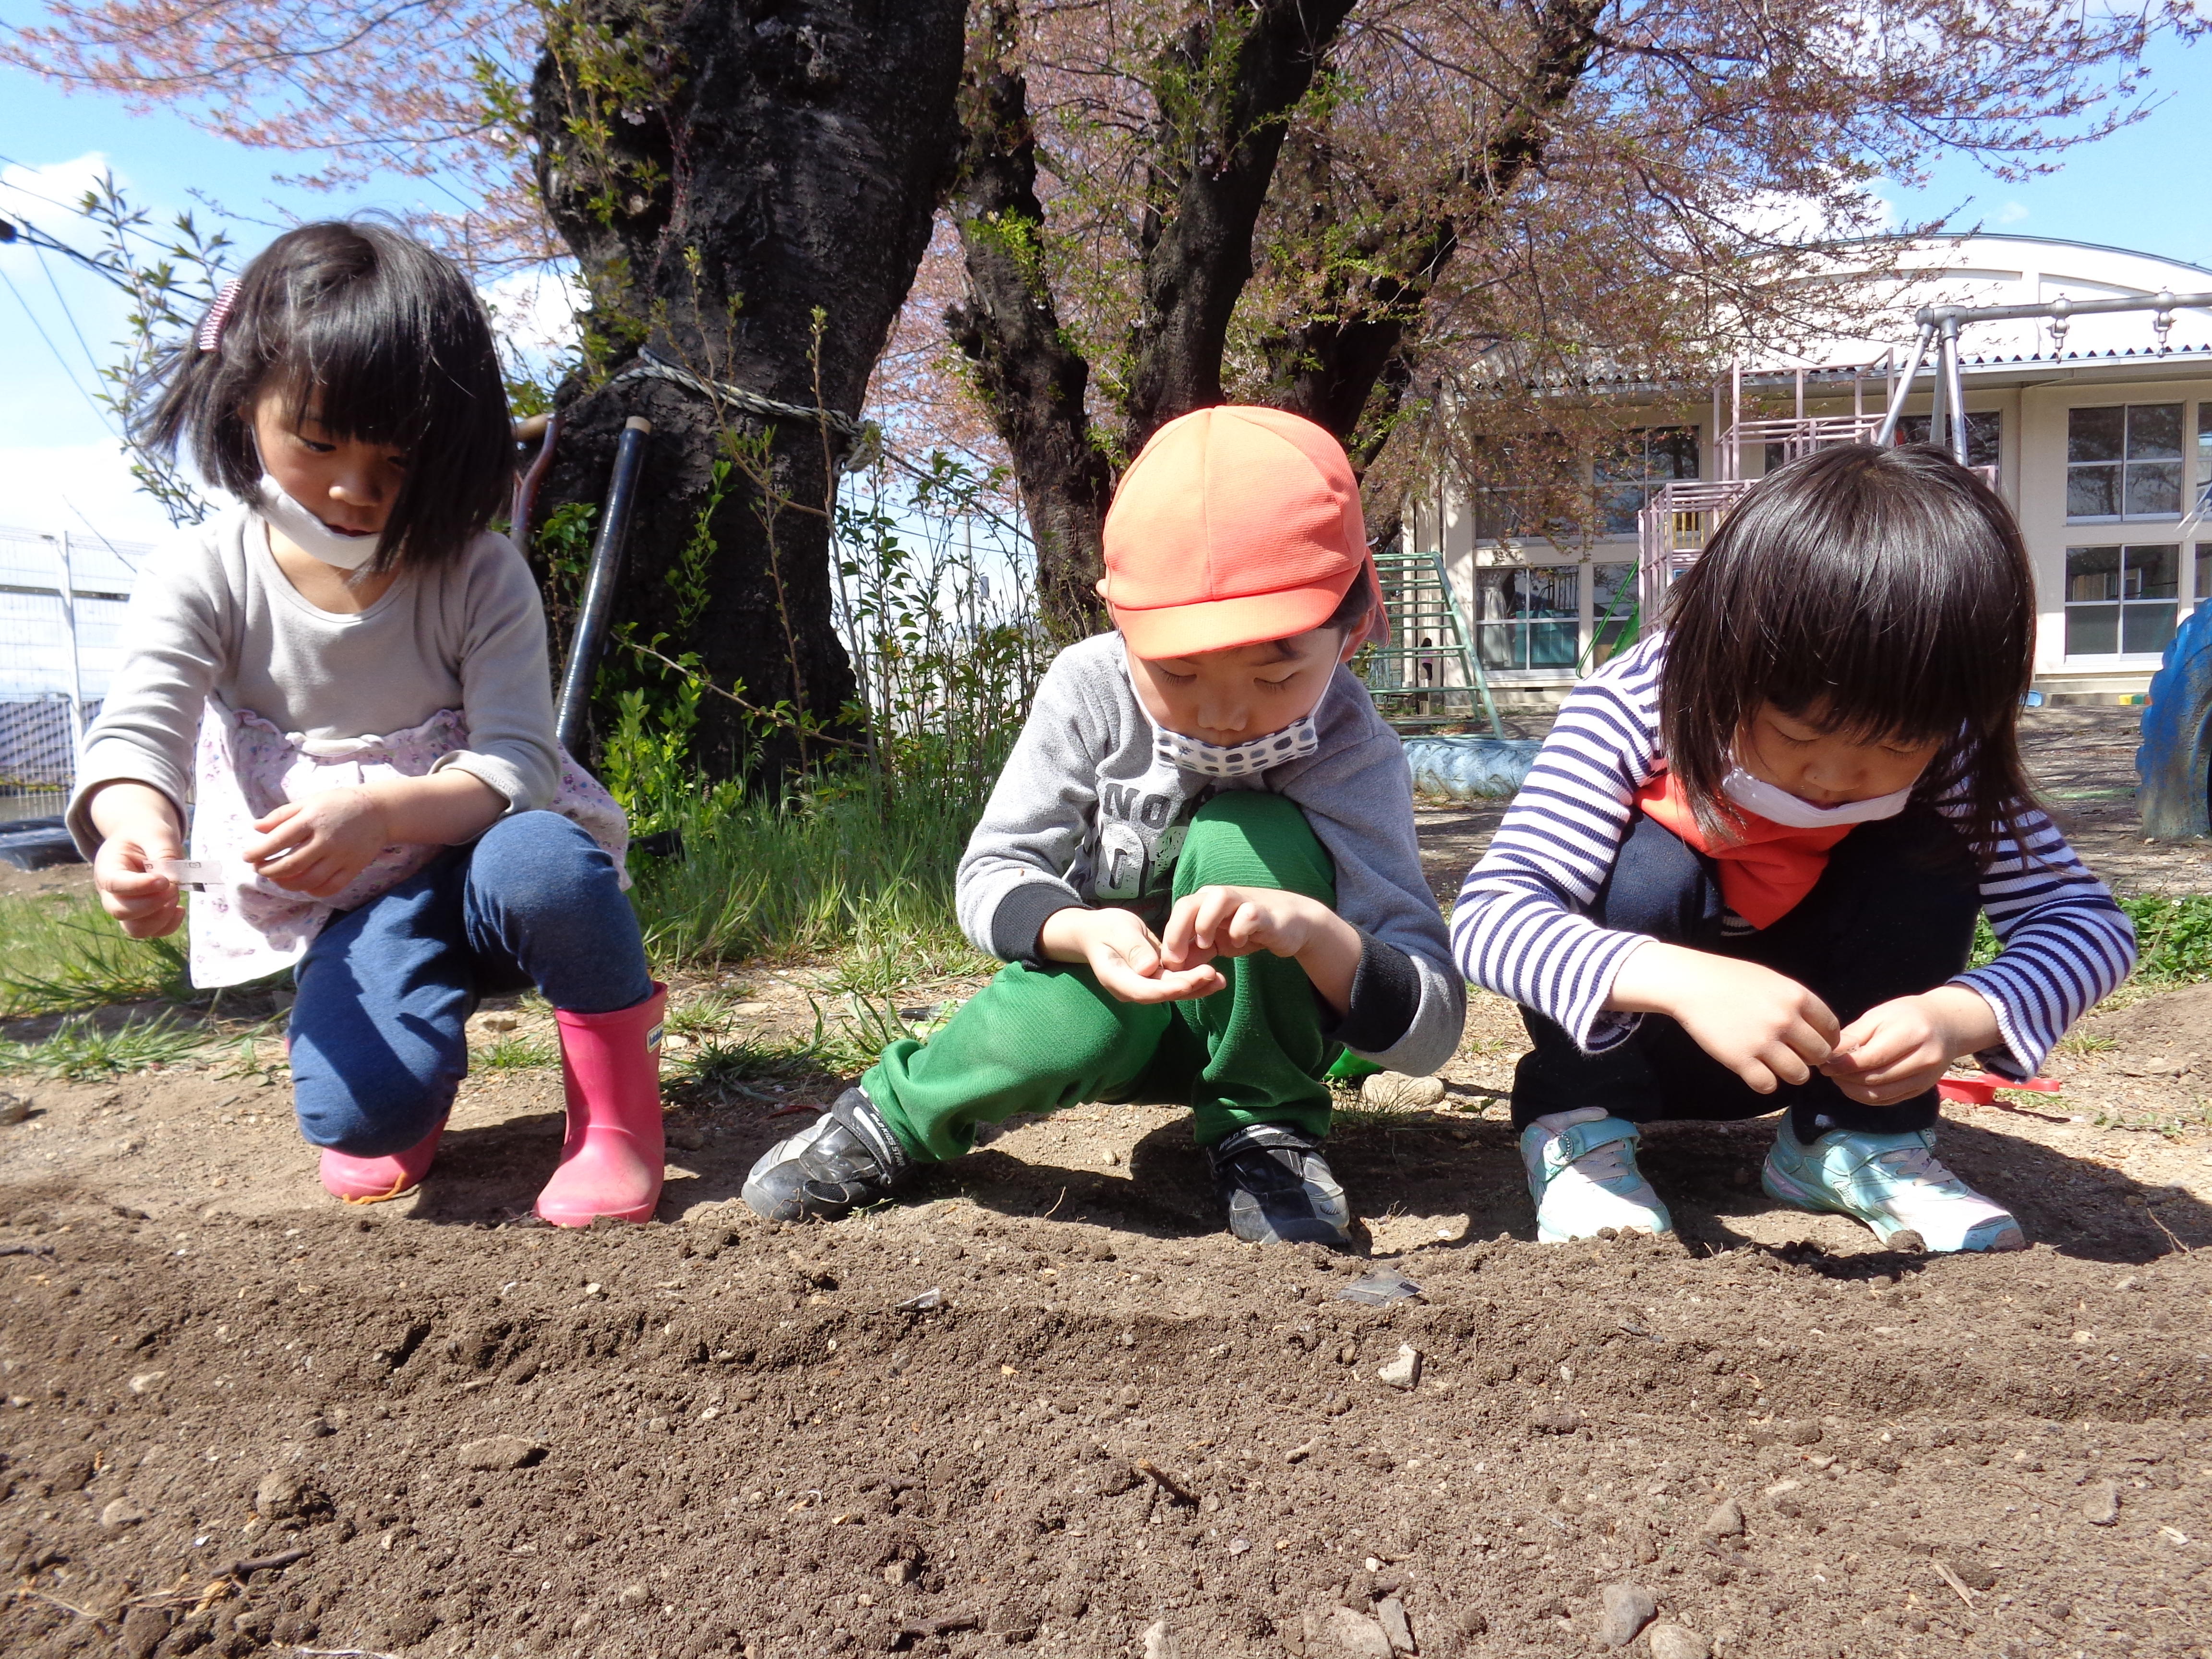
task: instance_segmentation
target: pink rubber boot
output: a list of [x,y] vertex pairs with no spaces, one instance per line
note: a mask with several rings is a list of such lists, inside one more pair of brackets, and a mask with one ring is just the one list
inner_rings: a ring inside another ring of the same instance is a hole
[[319,1174],[322,1185],[333,1195],[351,1204],[377,1203],[404,1195],[420,1184],[431,1166],[447,1122],[443,1118],[420,1142],[398,1154],[363,1158],[326,1148],[320,1154]]
[[556,1226],[585,1227],[599,1217],[642,1223],[653,1216],[662,1188],[665,1149],[659,1081],[659,1053],[667,988],[657,982],[650,997],[631,1008],[598,1015],[556,1009],[567,1097],[567,1132],[559,1167],[535,1204],[538,1216]]

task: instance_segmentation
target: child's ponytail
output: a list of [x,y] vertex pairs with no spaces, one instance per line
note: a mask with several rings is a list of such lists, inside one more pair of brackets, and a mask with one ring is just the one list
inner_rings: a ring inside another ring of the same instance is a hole
[[264,469],[252,428],[253,407],[274,392],[295,421],[311,415],[334,437],[389,446],[404,452],[409,460],[372,568],[430,564],[459,555],[502,509],[514,454],[505,388],[489,319],[468,278],[453,263],[397,231],[373,222],[335,222],[304,225],[277,238],[219,299],[196,337],[162,365],[139,399],[131,426],[136,442],[171,457],[184,447],[204,479],[244,500],[254,500]]
[[1670,596],[1660,713],[1668,763],[1708,830],[1725,834],[1728,816],[1721,789],[1739,733],[1764,704],[1862,739],[1944,744],[1916,787],[1916,799],[1953,799],[1963,807],[1959,827],[1978,852],[1990,852],[2033,799],[2017,750],[2018,709],[2030,683],[2036,616],[2032,568],[2013,514],[1979,477],[1933,447],[1846,446],[1820,452],[1781,467],[1747,495]]

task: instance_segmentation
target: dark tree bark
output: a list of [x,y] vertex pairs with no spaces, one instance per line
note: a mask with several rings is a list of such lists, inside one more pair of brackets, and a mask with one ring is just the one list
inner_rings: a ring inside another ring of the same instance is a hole
[[[1528,173],[1541,162],[1552,122],[1583,81],[1597,44],[1595,27],[1608,0],[1546,0],[1539,32],[1511,109],[1479,153],[1455,160],[1451,177],[1434,180],[1425,200],[1452,204],[1452,210],[1395,224],[1386,210],[1364,253],[1369,263],[1357,276],[1348,267],[1334,272],[1314,318],[1271,338],[1261,347],[1273,372],[1270,400],[1328,428],[1344,441],[1362,473],[1383,447],[1413,377],[1401,350],[1437,281],[1467,236],[1478,236]],[[1316,173],[1326,167],[1325,159],[1302,158]]]
[[[1149,163],[1152,205],[1140,237],[1142,304],[1115,448],[1127,456],[1176,416],[1223,400],[1223,354],[1235,308],[1252,276],[1255,227],[1273,191],[1310,191],[1316,213],[1328,214],[1327,156],[1310,147],[1283,161],[1295,113],[1357,0],[1256,0],[1190,25],[1156,65],[1157,119]],[[962,104],[965,163],[955,198],[970,297],[946,314],[951,333],[973,363],[1037,526],[1045,590],[1061,631],[1085,632],[1100,619],[1090,591],[1111,481],[1083,404],[1090,366],[1063,335],[1038,253],[1045,235],[1012,0],[988,0],[970,46]],[[1604,0],[1544,0],[1516,100],[1479,152],[1449,157],[1450,173],[1404,193],[1404,212],[1382,214],[1358,261],[1333,272],[1305,320],[1259,343],[1271,376],[1267,401],[1308,416],[1339,436],[1363,475],[1387,443],[1413,379],[1409,344],[1438,280],[1466,239],[1482,235],[1496,211],[1542,162],[1553,122],[1590,70]],[[1383,506],[1375,524],[1387,530],[1397,515]]]
[[1023,78],[1006,64],[1015,43],[1016,9],[1010,0],[983,0],[977,5],[959,100],[965,143],[951,209],[963,246],[969,297],[947,310],[945,321],[953,340],[970,362],[1014,460],[1028,524],[1037,551],[1039,598],[1048,628],[1066,639],[1082,637],[1103,623],[1095,585],[1103,572],[1099,538],[1113,482],[1108,459],[1094,441],[1085,407],[1090,364],[1066,340],[1040,260],[1044,211],[1036,193],[1036,161]]
[[[1148,218],[1142,238],[1144,298],[1135,345],[1136,367],[1127,409],[1128,453],[1133,454],[1158,427],[1189,410],[1222,402],[1222,358],[1231,314],[1252,273],[1253,231],[1268,194],[1291,113],[1310,88],[1319,62],[1356,0],[1259,0],[1249,9],[1225,10],[1221,19],[1191,23],[1159,65],[1160,131],[1152,162],[1157,186],[1171,193],[1172,208]],[[1217,29],[1243,30],[1224,66],[1218,69]]]
[[[1142,235],[1144,299],[1120,444],[1133,455],[1160,425],[1187,411],[1222,401],[1221,361],[1231,316],[1252,270],[1251,239],[1281,148],[1288,115],[1310,88],[1317,64],[1355,0],[1264,0],[1188,27],[1157,67],[1161,112],[1152,167],[1154,194],[1168,204],[1150,210]],[[970,297],[947,313],[948,330],[976,369],[999,431],[1012,452],[1039,550],[1041,595],[1052,630],[1068,638],[1094,631],[1103,617],[1095,591],[1113,469],[1096,442],[1084,404],[1090,365],[1063,335],[1041,261],[1042,228],[1024,78],[1008,62],[1017,46],[1018,8],[1013,0],[984,0],[970,42],[962,100],[965,159],[954,200]],[[1225,55],[1215,31],[1238,31]]]
[[[911,283],[955,153],[963,0],[701,0],[671,9],[637,0],[579,0],[565,27],[555,27],[532,84],[540,185],[555,223],[579,260],[593,301],[586,322],[607,374],[563,388],[564,430],[534,515],[538,523],[564,502],[600,500],[624,418],[642,414],[655,427],[615,619],[671,656],[694,650],[719,686],[741,683],[746,700],[834,724],[854,693],[853,671],[832,626],[828,515],[837,447],[817,421],[781,416],[765,420],[664,379],[623,378],[645,351],[699,376],[791,404],[857,416],[870,374]],[[773,725],[758,752],[737,705],[712,695],[703,703],[695,760],[708,775],[733,775],[757,760],[770,775],[822,752]],[[714,464],[732,432],[746,452],[707,524],[714,543],[706,605],[685,629],[667,573],[710,506]]]

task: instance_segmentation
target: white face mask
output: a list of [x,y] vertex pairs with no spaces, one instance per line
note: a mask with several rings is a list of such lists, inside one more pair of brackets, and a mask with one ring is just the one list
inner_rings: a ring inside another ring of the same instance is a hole
[[282,489],[273,476],[264,474],[260,482],[258,495],[253,505],[264,520],[301,551],[319,561],[348,571],[362,568],[374,556],[381,538],[375,534],[349,536],[331,531],[309,509]]
[[1911,786],[1893,793],[1825,808],[1807,802],[1773,784],[1755,777],[1737,765],[1723,781],[1723,793],[1749,812],[1790,828],[1809,830],[1844,827],[1895,817],[1905,808],[1913,790]]
[[1314,716],[1310,714],[1282,729],[1237,745],[1218,745],[1155,726],[1154,749],[1156,757],[1182,769],[1212,777],[1230,778],[1250,775],[1288,761],[1307,757],[1319,750],[1318,730]]

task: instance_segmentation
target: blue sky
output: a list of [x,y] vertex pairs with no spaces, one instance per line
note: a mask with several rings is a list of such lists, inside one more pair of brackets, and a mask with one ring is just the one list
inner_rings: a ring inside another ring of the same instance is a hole
[[[0,400],[0,522],[144,537],[163,526],[157,508],[131,489],[106,425],[87,401],[94,369],[121,329],[120,296],[51,255],[42,263],[20,245],[0,248],[0,355],[9,393]],[[2212,131],[2212,46],[2187,50],[2166,43],[2152,62],[2160,107],[2137,125],[2070,154],[2056,174],[2012,183],[1993,179],[1970,161],[1947,161],[1923,191],[1882,190],[1901,221],[1948,212],[1955,226],[2108,244],[2212,267],[2212,167],[2206,166],[2204,136]],[[287,216],[378,207],[398,210],[437,199],[431,185],[387,175],[339,198],[276,184],[291,159],[223,143],[171,114],[131,116],[114,100],[64,94],[20,70],[0,69],[0,213],[76,239],[69,214],[22,192],[25,189],[71,202],[102,162],[159,221],[204,196],[235,219],[278,225]]]

